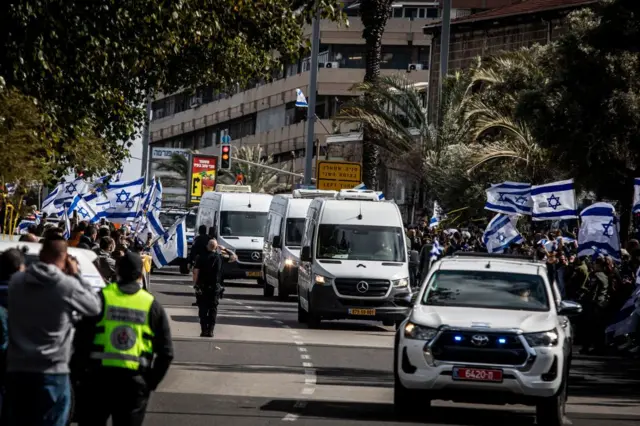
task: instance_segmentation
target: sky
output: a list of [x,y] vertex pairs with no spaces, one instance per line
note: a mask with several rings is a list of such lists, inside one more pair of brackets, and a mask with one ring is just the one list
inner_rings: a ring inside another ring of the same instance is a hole
[[142,138],[140,135],[133,143],[130,149],[131,158],[123,164],[123,172],[121,178],[122,181],[134,180],[135,179],[141,177],[141,161],[143,149],[142,148]]

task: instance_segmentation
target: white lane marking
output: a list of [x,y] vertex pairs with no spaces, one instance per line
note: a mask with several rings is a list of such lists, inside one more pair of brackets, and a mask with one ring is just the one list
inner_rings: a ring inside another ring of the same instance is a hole
[[304,388],[302,392],[303,395],[311,395],[315,392],[315,388],[309,387],[308,388]]
[[310,358],[310,356],[305,354],[302,354],[300,355],[301,359],[305,360],[309,360]]
[[298,346],[302,346],[304,343],[301,341],[297,340],[293,342]]
[[280,320],[274,320],[274,322],[280,325],[284,324],[284,322]]
[[282,420],[285,421],[290,421],[292,422],[297,420],[299,416],[296,414],[289,413],[285,415]]
[[312,368],[313,366],[313,364],[309,362],[304,362],[302,363],[304,368]]
[[303,347],[300,347],[297,349],[301,352],[307,352],[307,349]]

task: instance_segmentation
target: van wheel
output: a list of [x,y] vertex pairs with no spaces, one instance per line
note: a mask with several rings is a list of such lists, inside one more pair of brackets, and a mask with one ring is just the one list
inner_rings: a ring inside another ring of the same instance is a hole
[[287,301],[289,297],[289,293],[285,288],[285,283],[283,283],[281,278],[279,275],[278,280],[278,296],[279,300],[283,301]]
[[563,424],[566,410],[567,382],[566,374],[560,388],[554,396],[546,398],[542,398],[536,405],[536,421],[538,425],[553,426],[562,426]]
[[263,296],[266,297],[273,297],[275,288],[266,282],[266,280],[262,280],[263,290]]
[[298,323],[305,324],[303,323],[307,323],[308,320],[308,316],[306,311],[302,308],[299,297],[298,300]]

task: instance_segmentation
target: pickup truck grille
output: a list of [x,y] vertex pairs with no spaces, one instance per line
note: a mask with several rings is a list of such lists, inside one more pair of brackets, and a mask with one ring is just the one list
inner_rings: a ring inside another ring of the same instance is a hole
[[[235,253],[237,257],[239,262],[248,263],[262,263],[262,250],[236,250]],[[257,259],[252,255],[257,252]]]
[[[390,283],[388,280],[372,279],[355,279],[337,278],[335,281],[335,286],[339,296],[346,296],[366,298],[375,297],[382,297],[386,295],[389,289]],[[362,291],[365,287],[367,291]],[[361,283],[367,283],[365,285]]]
[[432,352],[434,359],[451,362],[508,365],[521,365],[525,363],[528,357],[528,353],[517,336],[513,334],[490,333],[478,331],[463,331],[447,330],[442,333],[432,346]]

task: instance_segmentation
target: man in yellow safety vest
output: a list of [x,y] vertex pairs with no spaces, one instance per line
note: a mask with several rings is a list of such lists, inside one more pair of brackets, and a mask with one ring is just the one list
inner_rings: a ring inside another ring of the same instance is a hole
[[78,408],[77,420],[80,426],[105,426],[110,416],[114,425],[142,426],[150,392],[155,390],[165,375],[173,358],[173,350],[168,319],[163,308],[153,295],[141,288],[143,262],[139,254],[128,251],[120,260],[117,271],[118,281],[105,287],[101,293],[103,304],[102,315],[85,322],[79,333],[83,333],[83,342],[76,349],[85,361],[76,391]]

